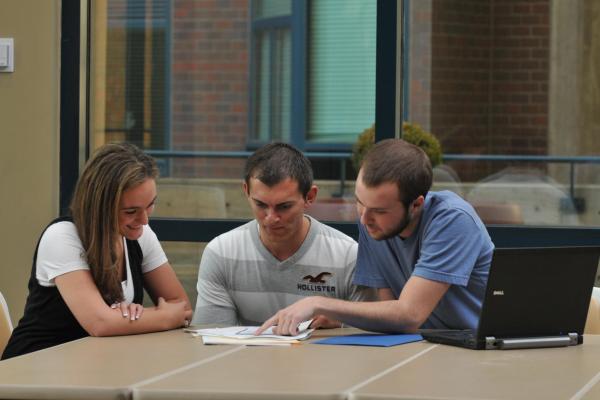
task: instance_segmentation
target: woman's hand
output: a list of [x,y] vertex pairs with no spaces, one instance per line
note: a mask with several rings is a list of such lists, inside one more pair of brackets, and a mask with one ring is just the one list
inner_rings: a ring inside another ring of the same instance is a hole
[[[192,312],[185,294],[180,298],[176,297],[156,296],[164,298],[157,307],[144,307],[139,304],[115,304],[112,308],[106,304],[99,291],[89,270],[76,270],[56,277],[55,281],[58,289],[69,309],[83,328],[89,335],[98,337],[107,336],[135,334],[162,331],[176,328],[185,325],[185,320],[191,320]],[[169,298],[171,303],[166,303],[165,298]]]
[[184,326],[188,326],[190,321],[192,317],[192,309],[186,309],[187,302],[183,300],[174,302],[167,302],[164,298],[160,297],[158,299],[157,310],[161,311],[165,313],[167,317],[166,319],[169,323],[167,329],[171,329],[178,328]]
[[112,303],[111,308],[121,311],[123,318],[128,318],[132,321],[138,320],[142,316],[144,308],[141,304],[132,303],[128,304],[124,302],[119,303]]

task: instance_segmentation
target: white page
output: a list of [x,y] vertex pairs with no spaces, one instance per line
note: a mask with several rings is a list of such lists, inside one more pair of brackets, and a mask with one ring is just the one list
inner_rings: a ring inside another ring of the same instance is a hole
[[298,335],[292,336],[274,335],[272,328],[269,328],[260,335],[256,336],[255,333],[259,328],[258,326],[236,326],[221,328],[198,329],[186,328],[185,331],[191,333],[195,336],[215,336],[249,340],[256,339],[265,338],[285,340],[300,340],[307,339],[311,334],[314,329],[308,329],[308,327],[313,320],[303,322],[299,326],[299,331]]

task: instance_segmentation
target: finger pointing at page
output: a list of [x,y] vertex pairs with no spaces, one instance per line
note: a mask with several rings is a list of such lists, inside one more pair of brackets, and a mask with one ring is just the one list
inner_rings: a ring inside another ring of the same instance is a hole
[[274,325],[273,332],[279,335],[296,335],[298,332],[298,325],[302,322],[313,318],[316,310],[315,305],[318,300],[318,295],[300,300],[293,304],[279,311],[262,325],[258,332],[259,334],[269,327]]
[[[262,324],[260,328],[256,330],[255,335],[259,335],[261,334],[267,329],[272,326],[275,326],[277,323],[278,314],[276,314],[270,318]],[[275,332],[273,332],[277,334],[279,333]]]

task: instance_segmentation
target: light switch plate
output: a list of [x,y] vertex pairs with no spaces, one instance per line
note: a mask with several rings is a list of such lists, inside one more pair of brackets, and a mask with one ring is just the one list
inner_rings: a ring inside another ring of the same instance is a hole
[[0,72],[14,72],[14,38],[0,38]]

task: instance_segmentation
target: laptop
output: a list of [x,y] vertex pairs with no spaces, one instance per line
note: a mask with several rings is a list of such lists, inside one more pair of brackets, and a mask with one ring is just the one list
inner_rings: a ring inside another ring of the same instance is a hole
[[453,345],[473,349],[508,349],[569,346],[583,343],[583,335],[593,286],[595,281],[600,255],[600,247],[576,247],[525,248],[495,249],[477,330],[447,330],[425,329],[420,332],[425,339],[431,342]]

